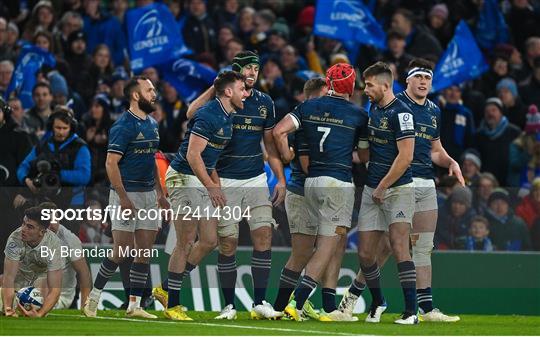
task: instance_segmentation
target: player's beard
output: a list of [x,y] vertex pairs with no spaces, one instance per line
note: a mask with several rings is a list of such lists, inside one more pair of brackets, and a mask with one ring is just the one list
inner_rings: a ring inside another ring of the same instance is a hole
[[239,110],[243,109],[243,102],[240,98],[239,102],[237,101],[236,103],[234,99],[231,99],[231,104],[234,108],[235,110]]
[[246,79],[245,84],[245,86],[247,91],[248,91],[254,88],[255,85],[257,80],[250,77],[253,81],[253,85],[250,85]]
[[142,110],[144,113],[148,114],[152,113],[155,109],[155,107],[153,103],[141,96],[138,102],[138,106],[140,110]]

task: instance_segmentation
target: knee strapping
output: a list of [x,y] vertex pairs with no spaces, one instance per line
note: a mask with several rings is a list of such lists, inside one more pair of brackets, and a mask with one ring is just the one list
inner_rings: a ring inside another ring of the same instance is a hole
[[248,221],[251,231],[262,227],[268,226],[274,227],[276,223],[272,216],[272,207],[268,206],[261,206],[252,208],[250,213],[251,217]]
[[434,232],[423,232],[419,233],[411,234],[412,252],[412,258],[416,266],[431,266],[431,255],[433,248]]

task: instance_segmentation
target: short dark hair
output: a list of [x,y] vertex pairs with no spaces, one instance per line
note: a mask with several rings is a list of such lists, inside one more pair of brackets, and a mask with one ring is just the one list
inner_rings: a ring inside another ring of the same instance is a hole
[[303,88],[303,92],[306,99],[322,89],[322,88],[326,87],[326,82],[324,78],[320,77],[315,77],[317,78],[308,79],[310,80],[306,81]]
[[379,61],[365,69],[363,73],[363,77],[365,81],[368,77],[377,76],[381,76],[388,77],[390,80],[390,84],[392,84],[393,79],[393,75],[389,65],[385,62]]
[[56,209],[58,208],[56,204],[54,202],[50,201],[45,201],[41,203],[37,206],[43,209]]
[[216,95],[218,96],[222,96],[223,95],[226,88],[237,81],[245,81],[245,76],[239,73],[240,72],[230,71],[224,71],[217,76],[213,84],[216,91]]
[[49,226],[49,222],[43,219],[42,218],[42,208],[38,206],[33,206],[35,207],[30,207],[25,210],[24,212],[24,216],[26,217],[30,220],[37,222],[40,226],[47,228]]
[[414,58],[409,62],[408,67],[409,70],[415,68],[419,68],[428,69],[433,71],[435,66],[434,63],[429,60],[422,58]]
[[128,80],[129,81],[125,84],[124,91],[124,95],[125,99],[129,101],[131,98],[131,94],[140,86],[139,81],[142,81],[149,80],[149,78],[143,75],[137,75],[139,76],[134,76]]
[[32,95],[34,94],[37,89],[41,87],[46,88],[47,88],[50,94],[52,94],[51,88],[50,87],[47,83],[43,82],[38,82],[37,85],[36,83],[32,89]]
[[488,219],[483,216],[477,215],[478,216],[474,216],[471,220],[469,226],[473,224],[472,223],[476,222],[480,222],[485,224],[487,229],[489,229],[490,225]]

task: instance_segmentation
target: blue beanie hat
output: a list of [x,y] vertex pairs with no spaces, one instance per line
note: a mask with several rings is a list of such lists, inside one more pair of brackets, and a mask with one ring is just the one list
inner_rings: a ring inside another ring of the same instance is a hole
[[514,97],[518,97],[518,92],[517,85],[514,79],[510,78],[507,77],[499,81],[497,85],[496,86],[496,91],[499,92],[502,88],[506,88],[511,92]]
[[69,93],[69,92],[66,80],[58,71],[52,71],[54,72],[50,72],[48,76],[52,94],[54,95],[58,94],[62,94],[64,96],[68,97]]

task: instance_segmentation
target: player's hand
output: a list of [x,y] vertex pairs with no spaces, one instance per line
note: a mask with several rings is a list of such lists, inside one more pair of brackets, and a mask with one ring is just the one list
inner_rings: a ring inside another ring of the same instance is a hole
[[130,210],[129,215],[127,216],[131,217],[137,210],[132,202],[129,198],[130,197],[124,196],[126,197],[120,197],[120,204],[121,210]]
[[14,208],[18,208],[22,206],[26,203],[27,199],[22,196],[23,195],[17,194],[13,201],[13,206]]
[[272,199],[273,206],[276,206],[280,204],[284,201],[286,193],[286,184],[283,182],[279,182],[275,185],[273,194]]
[[18,306],[24,316],[29,317],[42,317],[41,313],[36,310],[35,307],[32,306],[30,310],[26,310],[19,302],[18,305]]
[[209,191],[209,196],[212,202],[213,207],[224,207],[226,204],[226,199],[220,187],[218,186],[207,187],[208,193]]
[[8,317],[18,317],[17,311],[12,308],[6,308],[5,311],[5,316]]
[[461,185],[461,186],[465,186],[465,182],[459,164],[455,161],[454,161],[450,164],[449,169],[449,176],[455,176],[458,180]]
[[372,193],[372,198],[375,203],[379,205],[383,204],[386,188],[380,187],[382,186],[377,186],[377,187]]
[[[171,208],[170,204],[166,197],[163,195],[157,198],[157,200],[158,208],[167,210]],[[165,212],[165,219],[166,221],[170,221],[171,220],[169,214],[170,216],[169,212]]]

